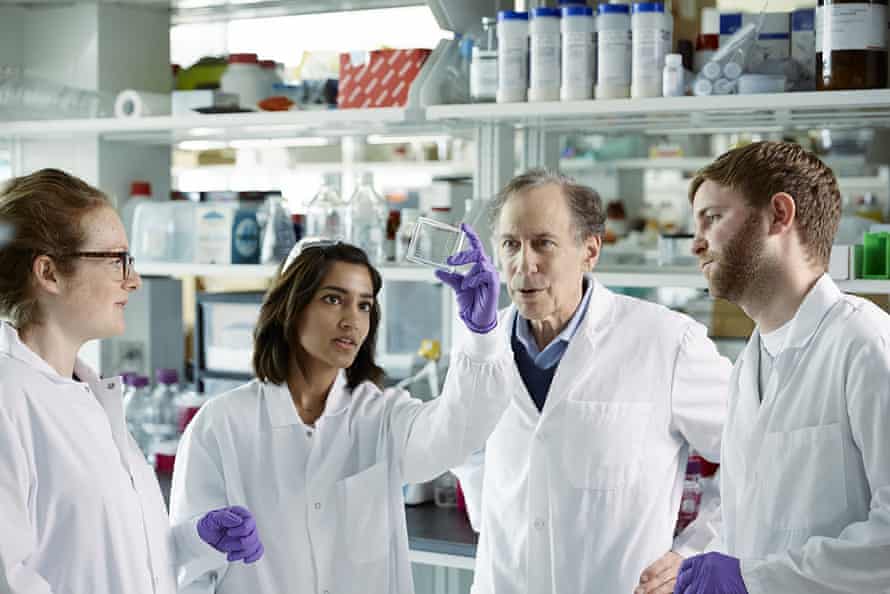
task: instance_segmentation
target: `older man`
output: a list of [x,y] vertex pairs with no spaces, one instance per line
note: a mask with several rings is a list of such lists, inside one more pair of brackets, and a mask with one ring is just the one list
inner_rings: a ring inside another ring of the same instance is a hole
[[718,459],[731,364],[719,355],[702,325],[668,308],[613,293],[591,275],[599,257],[604,220],[601,202],[596,192],[560,175],[535,169],[512,180],[493,203],[493,229],[500,263],[513,305],[499,314],[516,362],[502,382],[512,399],[478,461],[457,469],[471,506],[481,505],[481,522],[474,588],[474,594],[630,594],[639,584],[641,592],[671,593],[681,558],[709,540],[687,529],[676,543],[673,539],[688,452],[693,447],[712,460]]

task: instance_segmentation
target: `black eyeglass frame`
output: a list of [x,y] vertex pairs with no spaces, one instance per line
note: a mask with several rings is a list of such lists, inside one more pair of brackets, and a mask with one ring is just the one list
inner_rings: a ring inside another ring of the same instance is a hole
[[122,274],[122,282],[129,281],[134,270],[135,260],[129,251],[78,251],[66,255],[71,257],[94,258],[118,258]]

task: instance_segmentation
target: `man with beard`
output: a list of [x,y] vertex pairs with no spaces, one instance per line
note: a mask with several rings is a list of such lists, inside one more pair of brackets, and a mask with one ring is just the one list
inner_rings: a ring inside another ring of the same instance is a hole
[[[514,365],[498,369],[498,382],[511,401],[475,463],[457,469],[480,537],[473,594],[630,594],[644,573],[641,589],[649,594],[670,594],[683,556],[701,552],[714,535],[705,525],[688,527],[675,541],[674,535],[688,452],[694,447],[710,460],[718,459],[731,365],[708,339],[705,326],[665,307],[611,292],[591,274],[599,258],[605,214],[598,193],[562,175],[535,169],[512,179],[492,202],[492,221],[497,254],[513,305],[499,313]],[[454,286],[462,282],[460,277],[438,270],[439,279]]]
[[833,172],[812,154],[791,143],[761,142],[730,151],[699,172],[689,188],[697,229],[693,248],[713,295],[737,303],[758,325],[735,366],[730,384],[730,407],[721,447],[722,534],[712,546],[719,550],[685,560],[675,587],[676,594],[810,594],[848,592],[860,594],[890,592],[890,371],[890,317],[870,302],[841,293],[826,272],[841,210],[841,199]]

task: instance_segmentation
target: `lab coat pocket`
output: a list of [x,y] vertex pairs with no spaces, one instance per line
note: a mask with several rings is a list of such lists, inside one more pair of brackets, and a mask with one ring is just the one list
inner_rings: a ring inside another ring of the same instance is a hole
[[847,515],[846,481],[844,463],[844,448],[840,423],[808,427],[785,432],[768,433],[764,440],[755,483],[761,486],[763,502],[768,511],[763,518],[778,530],[798,530],[833,524]]
[[387,463],[376,464],[358,473],[340,481],[343,505],[342,517],[344,521],[343,534],[351,560],[356,563],[362,563],[380,560],[388,554],[391,528],[389,520],[388,481]]
[[578,488],[597,490],[619,490],[629,485],[638,474],[644,438],[652,408],[651,403],[579,401],[564,401],[565,409],[565,429],[562,454],[565,471],[573,485]]

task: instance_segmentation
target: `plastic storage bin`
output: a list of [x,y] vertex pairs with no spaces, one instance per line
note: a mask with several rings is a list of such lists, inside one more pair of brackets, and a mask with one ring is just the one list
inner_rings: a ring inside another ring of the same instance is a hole
[[253,334],[258,320],[260,307],[258,303],[209,302],[201,302],[203,356],[204,368],[209,371],[252,374]]
[[195,229],[194,206],[191,202],[177,201],[167,201],[161,202],[145,201],[134,208],[132,236],[130,240],[133,257],[138,261],[192,262],[194,255],[194,239]]

